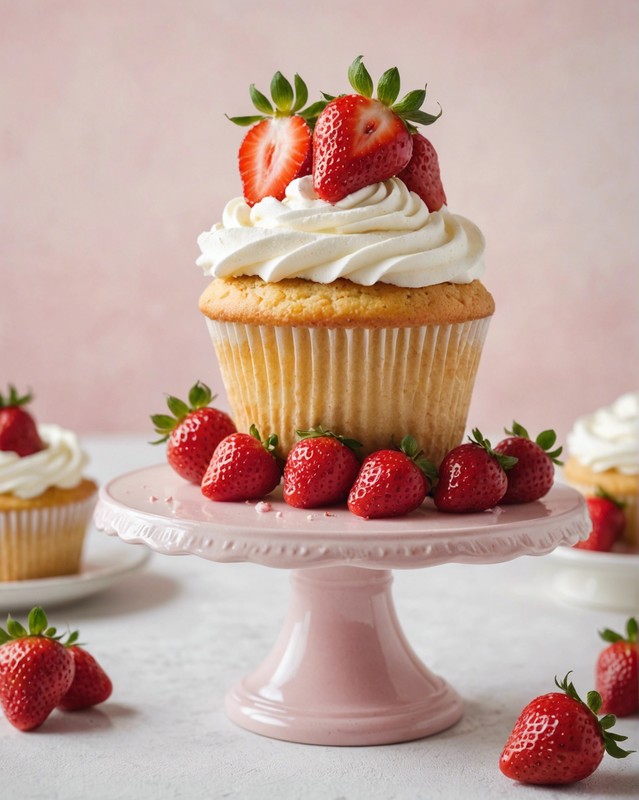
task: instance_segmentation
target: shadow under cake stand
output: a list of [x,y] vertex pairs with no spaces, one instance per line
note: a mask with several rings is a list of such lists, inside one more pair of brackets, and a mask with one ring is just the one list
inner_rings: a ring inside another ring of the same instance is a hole
[[184,482],[165,464],[122,475],[102,487],[94,521],[98,529],[166,555],[190,554],[218,562],[250,562],[291,571],[292,594],[288,614],[275,645],[261,665],[226,693],[226,713],[235,723],[256,733],[293,742],[328,745],[374,745],[412,740],[434,734],[456,723],[462,715],[462,701],[456,691],[442,678],[432,673],[418,658],[403,635],[391,595],[392,569],[427,567],[453,562],[485,564],[509,560],[524,555],[544,555],[562,544],[572,544],[589,533],[590,523],[584,499],[573,489],[557,484],[542,501],[470,515],[448,515],[436,511],[429,501],[407,517],[388,520],[361,520],[342,507],[307,511],[288,507],[276,491],[267,504],[216,503],[202,497],[198,486]]

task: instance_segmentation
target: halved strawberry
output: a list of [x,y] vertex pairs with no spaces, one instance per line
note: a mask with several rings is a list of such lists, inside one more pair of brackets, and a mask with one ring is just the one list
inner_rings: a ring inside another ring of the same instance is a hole
[[348,73],[349,81],[356,93],[333,98],[318,117],[313,136],[313,180],[315,191],[320,198],[333,203],[363,187],[386,180],[399,174],[409,163],[413,150],[413,132],[417,129],[410,123],[431,124],[439,117],[420,111],[426,95],[425,89],[412,91],[397,103],[400,87],[399,71],[394,67],[384,72],[377,86],[377,99],[373,99],[373,82],[359,55],[351,65]]
[[276,72],[271,82],[272,103],[252,84],[249,91],[252,100],[260,115],[228,118],[234,123],[243,126],[252,126],[242,142],[239,152],[239,166],[245,200],[251,206],[268,196],[281,200],[289,183],[296,178],[310,174],[312,166],[312,137],[311,126],[327,102],[321,100],[302,110],[308,98],[308,90],[303,80],[296,74],[294,79],[295,89],[281,73]]

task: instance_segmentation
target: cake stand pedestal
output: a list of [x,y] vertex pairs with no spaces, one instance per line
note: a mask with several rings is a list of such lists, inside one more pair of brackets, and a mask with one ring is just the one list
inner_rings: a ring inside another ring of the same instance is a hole
[[391,595],[392,569],[426,567],[450,562],[494,563],[525,555],[544,555],[562,544],[573,544],[590,533],[590,522],[585,501],[575,490],[557,484],[542,501],[469,515],[448,515],[437,512],[428,501],[414,513],[401,519],[364,521],[340,507],[308,512],[286,506],[277,491],[267,503],[233,504],[215,503],[203,498],[197,486],[185,483],[165,464],[118,477],[102,488],[94,517],[97,528],[168,555],[190,554],[218,562],[246,561],[291,570],[292,595],[287,618],[273,649],[261,665],[227,692],[226,712],[235,723],[253,732],[294,742],[329,745],[371,745],[405,741],[437,733],[460,720],[463,703],[454,689],[442,678],[432,673],[416,656],[401,630]]

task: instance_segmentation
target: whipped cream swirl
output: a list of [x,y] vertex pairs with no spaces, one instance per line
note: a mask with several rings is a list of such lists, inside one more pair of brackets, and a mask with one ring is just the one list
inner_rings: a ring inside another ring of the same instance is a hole
[[251,208],[241,197],[230,201],[225,208],[222,221],[197,238],[201,253],[197,261],[206,274],[219,278],[255,275],[270,283],[287,278],[302,278],[321,283],[328,283],[344,277],[363,286],[381,282],[404,287],[422,287],[446,282],[469,283],[483,274],[485,245],[482,233],[471,221],[450,212],[444,205],[438,212],[429,212],[425,203],[398,178],[371,185],[351,194],[334,204],[319,199],[314,192],[311,175],[290,183],[282,202],[268,196]]
[[577,420],[567,438],[569,452],[581,463],[596,472],[602,472],[613,468],[626,475],[635,475],[639,473],[639,392],[623,394],[610,406],[598,410]]
[[40,424],[38,428],[39,435],[46,446],[43,450],[28,456],[21,457],[13,451],[0,451],[0,494],[12,494],[22,499],[31,499],[44,493],[48,488],[55,487],[63,489],[73,488],[81,482],[84,469],[88,461],[86,454],[81,449],[77,435],[71,431],[52,424]]

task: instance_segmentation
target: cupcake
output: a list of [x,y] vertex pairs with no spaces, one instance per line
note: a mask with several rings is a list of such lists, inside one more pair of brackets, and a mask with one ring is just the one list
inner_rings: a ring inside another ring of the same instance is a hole
[[7,397],[0,396],[0,581],[16,581],[72,574],[79,571],[86,528],[95,503],[97,487],[94,482],[82,476],[87,460],[74,433],[52,424],[37,425],[25,407],[31,399],[30,395],[20,396],[11,386]]
[[567,438],[568,458],[564,467],[564,477],[566,482],[587,496],[595,495],[599,487],[623,504],[626,521],[624,539],[636,550],[638,546],[639,512],[637,499],[639,490],[639,392],[623,394],[612,404],[577,419]]
[[[336,98],[321,111],[308,146],[313,152],[312,173],[307,153],[297,142],[298,130],[311,114],[290,114],[293,102],[251,128],[239,149],[244,196],[228,202],[221,222],[197,238],[201,253],[197,263],[212,280],[199,299],[216,352],[237,429],[246,430],[254,423],[260,431],[278,433],[284,455],[296,441],[296,430],[322,426],[361,441],[365,453],[396,443],[408,432],[418,440],[428,458],[437,464],[463,437],[475,377],[494,302],[480,280],[484,270],[484,237],[472,222],[448,210],[434,150],[401,113],[421,122],[437,119],[413,108],[414,92],[395,105],[386,72],[378,88],[379,100],[368,96],[359,58],[348,73],[357,94]],[[362,146],[357,129],[362,112],[371,131],[378,124],[384,133]],[[286,94],[277,84],[279,72],[272,81],[274,104]],[[334,132],[353,128],[352,141],[344,143]],[[263,159],[266,145],[271,147],[268,165]]]

